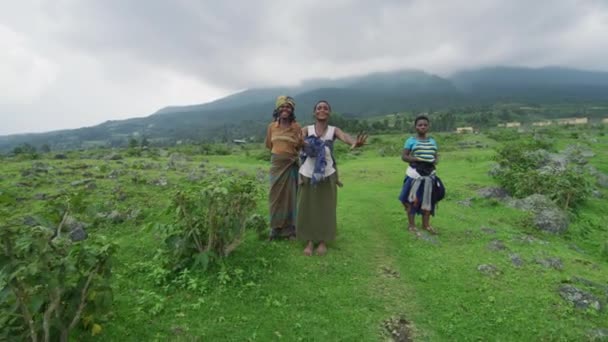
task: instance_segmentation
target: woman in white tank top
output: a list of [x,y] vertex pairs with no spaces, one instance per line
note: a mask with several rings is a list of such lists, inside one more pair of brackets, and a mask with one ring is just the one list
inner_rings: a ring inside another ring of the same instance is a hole
[[302,178],[302,185],[299,192],[298,201],[298,211],[296,229],[296,238],[307,243],[304,254],[308,256],[313,255],[314,243],[318,243],[316,253],[323,256],[327,250],[326,242],[335,240],[336,233],[337,178],[333,155],[333,142],[337,139],[349,144],[353,148],[364,146],[367,136],[359,134],[356,139],[343,132],[341,129],[328,124],[331,113],[331,108],[328,102],[323,100],[318,102],[314,108],[315,124],[303,128],[302,132],[306,144],[314,144],[324,149],[325,163],[317,163],[317,157],[308,156],[299,168],[299,173]]

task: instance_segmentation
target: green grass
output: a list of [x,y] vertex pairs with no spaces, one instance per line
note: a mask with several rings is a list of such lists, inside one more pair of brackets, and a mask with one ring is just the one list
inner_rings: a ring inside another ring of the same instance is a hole
[[[589,329],[608,326],[608,314],[576,310],[559,296],[556,288],[576,275],[605,285],[608,280],[608,261],[602,258],[601,247],[608,237],[605,224],[608,213],[605,200],[592,198],[585,202],[565,236],[555,236],[539,233],[527,225],[527,214],[492,201],[474,199],[470,208],[457,202],[474,196],[477,188],[494,184],[487,174],[493,153],[489,148],[454,149],[442,153],[438,172],[449,191],[431,222],[441,233],[435,242],[417,239],[406,231],[406,216],[397,199],[405,168],[398,155],[381,157],[377,149],[394,143],[400,148],[406,136],[384,136],[357,155],[338,159],[341,177],[345,185],[338,194],[338,237],[325,257],[306,258],[302,254],[303,244],[296,242],[264,242],[252,235],[220,266],[205,274],[194,275],[196,290],[156,285],[153,273],[159,266],[153,257],[161,242],[149,223],[171,221],[171,216],[165,210],[173,190],[190,185],[185,176],[204,159],[210,160],[206,169],[232,168],[255,174],[268,169],[268,163],[244,155],[218,156],[193,156],[185,170],[133,170],[128,167],[139,158],[129,158],[121,162],[92,160],[42,161],[56,167],[48,176],[39,178],[35,190],[13,186],[20,179],[19,171],[30,166],[32,162],[2,162],[1,188],[26,198],[15,210],[16,217],[35,212],[42,202],[29,199],[36,192],[55,193],[70,186],[69,181],[82,178],[83,171],[104,176],[97,168],[106,163],[110,169],[128,169],[118,180],[101,178],[96,181],[98,188],[90,191],[89,197],[100,210],[141,209],[140,219],[115,225],[103,223],[89,232],[110,236],[119,246],[114,265],[114,307],[99,336],[93,337],[87,332],[80,333],[77,340],[132,341],[198,340],[257,341],[281,340],[292,341],[372,341],[386,339],[381,323],[392,316],[402,316],[411,321],[416,340],[449,341],[485,340],[508,341],[553,340],[584,340]],[[604,172],[608,172],[608,138],[598,136],[598,143],[591,146],[597,154],[591,163]],[[164,175],[170,184],[166,187],[132,183],[130,175],[134,171],[148,181]],[[565,265],[562,270],[545,269],[533,260],[542,257],[560,257]],[[449,143],[465,140],[496,144],[483,136],[467,135],[457,138],[439,135]],[[77,163],[89,164],[91,168],[60,176],[55,171]],[[493,264],[502,272],[496,276],[485,276],[476,269],[479,264]],[[492,240],[502,240],[509,251],[491,251],[487,247]],[[517,253],[526,263],[519,269],[511,264],[509,253]],[[128,195],[124,201],[118,201],[115,196],[117,185]],[[259,211],[267,215],[266,199],[260,198]],[[564,145],[575,142],[565,134],[558,139]],[[519,239],[526,235],[534,236],[536,242],[526,243]],[[483,233],[482,227],[494,228],[495,234]],[[165,166],[167,158],[158,158],[158,162]]]

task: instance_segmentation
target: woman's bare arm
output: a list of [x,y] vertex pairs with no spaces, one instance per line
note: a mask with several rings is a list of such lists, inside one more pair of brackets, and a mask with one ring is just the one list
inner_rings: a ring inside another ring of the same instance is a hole
[[411,150],[409,149],[403,149],[402,156],[402,160],[405,162],[410,163],[418,161],[419,160],[411,155]]
[[335,134],[336,138],[350,145],[352,147],[350,148],[355,148],[360,147],[364,145],[367,139],[367,135],[362,134],[358,134],[356,138],[351,137],[351,136],[343,131],[339,128],[336,127]]

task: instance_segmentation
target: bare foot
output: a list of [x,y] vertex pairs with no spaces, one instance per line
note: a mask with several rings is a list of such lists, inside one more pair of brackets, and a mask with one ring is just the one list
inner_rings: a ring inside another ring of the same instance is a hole
[[312,256],[313,250],[313,245],[312,241],[309,241],[305,249],[304,250],[304,255],[307,256]]
[[428,231],[430,233],[434,235],[438,235],[438,233],[433,227],[429,226],[423,228]]
[[422,236],[421,235],[420,233],[415,226],[409,226],[408,229],[408,231],[418,237]]
[[316,250],[316,254],[320,256],[322,256],[326,254],[327,250],[327,248],[324,242],[320,242]]

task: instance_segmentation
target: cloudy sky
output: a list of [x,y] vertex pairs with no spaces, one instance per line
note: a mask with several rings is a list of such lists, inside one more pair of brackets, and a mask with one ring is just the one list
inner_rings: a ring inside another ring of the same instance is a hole
[[464,1],[396,0],[239,0],[1,0],[0,5],[0,135],[27,132],[35,132],[92,125],[108,120],[148,115],[165,106],[203,103],[249,87],[293,83],[309,78],[332,77],[403,68],[420,69],[445,76],[459,69],[493,65],[539,66],[556,65],[608,71],[608,0],[468,0]]

